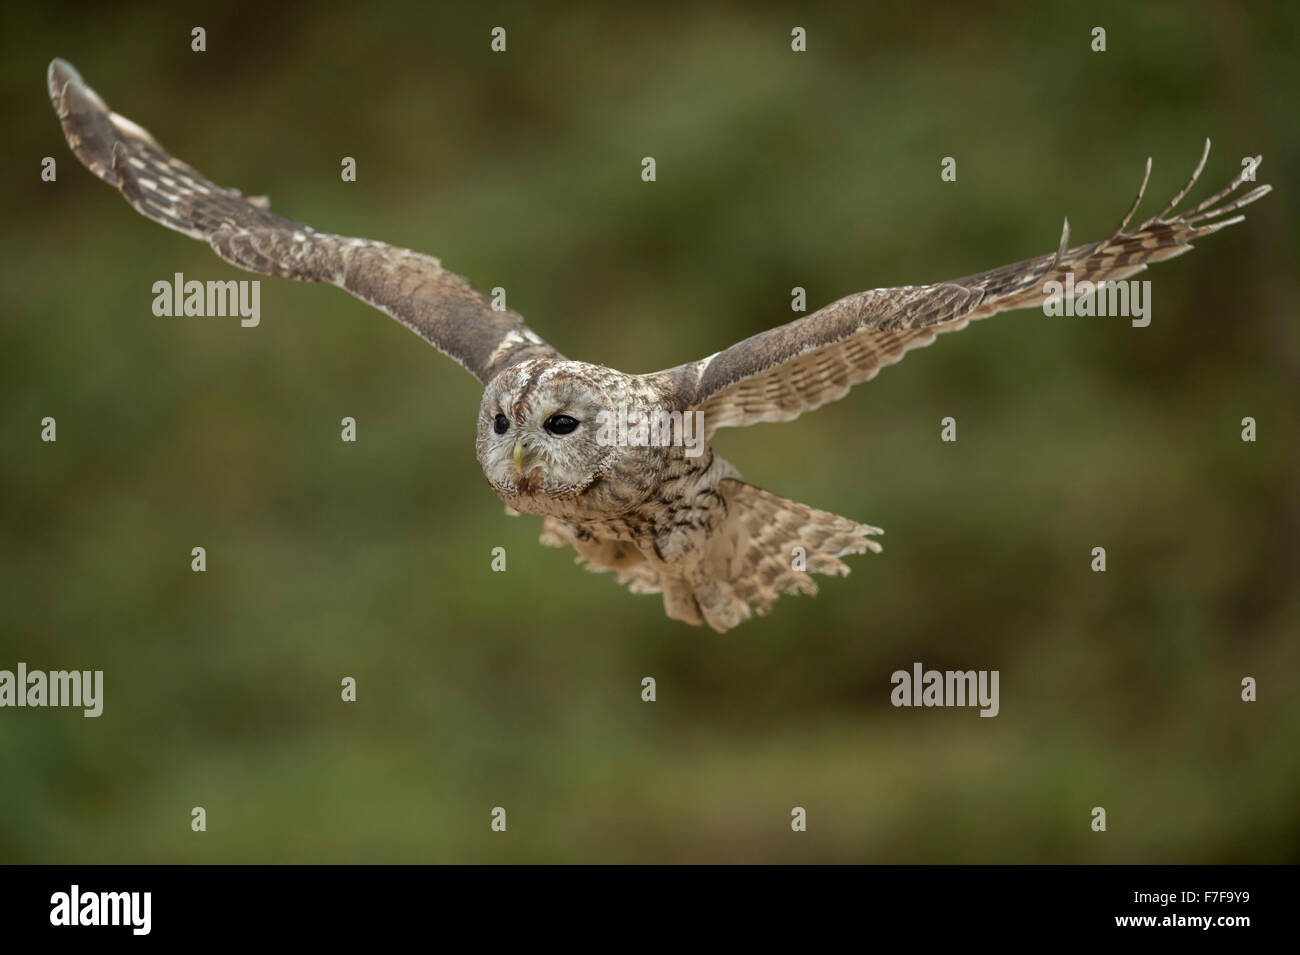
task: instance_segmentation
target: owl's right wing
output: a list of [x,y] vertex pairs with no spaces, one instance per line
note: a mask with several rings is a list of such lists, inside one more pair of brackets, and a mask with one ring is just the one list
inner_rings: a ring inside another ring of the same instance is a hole
[[1191,241],[1243,220],[1244,216],[1209,222],[1251,203],[1270,191],[1264,184],[1219,205],[1239,188],[1259,161],[1244,169],[1227,187],[1181,215],[1166,218],[1192,187],[1203,170],[1211,146],[1207,139],[1203,155],[1188,182],[1163,210],[1130,232],[1125,231],[1144,194],[1151,168],[1150,159],[1136,199],[1117,228],[1102,241],[1070,248],[1068,219],[1055,252],[940,284],[877,289],[848,296],[806,317],[760,333],[707,358],[647,376],[680,407],[702,410],[705,430],[771,421],[787,421],[847,394],[852,386],[873,378],[882,367],[898,362],[909,349],[930,344],[939,333],[962,329],[971,321],[1011,309],[1038,307],[1062,293],[1044,286],[1053,281],[1066,285],[1066,275],[1072,273],[1075,284],[1119,280],[1192,249]]
[[220,187],[165,151],[146,130],[112,111],[70,64],[56,58],[48,67],[49,94],[68,142],[76,156],[99,178],[117,187],[136,210],[151,219],[188,236],[206,241],[220,257],[248,271],[300,280],[332,283],[400,322],[486,383],[505,367],[528,358],[561,357],[532,331],[514,311],[493,309],[490,299],[460,276],[443,268],[437,258],[378,242],[324,233],[269,211],[265,198],[245,198],[239,191]]

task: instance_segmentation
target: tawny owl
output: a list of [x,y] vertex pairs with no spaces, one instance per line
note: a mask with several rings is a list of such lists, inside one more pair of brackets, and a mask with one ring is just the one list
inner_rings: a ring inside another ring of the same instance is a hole
[[1160,213],[1126,232],[1148,180],[1117,228],[1101,241],[1070,248],[1068,221],[1054,253],[935,285],[870,290],[843,298],[802,319],[765,331],[706,358],[653,374],[633,375],[564,358],[508,310],[495,310],[490,300],[429,256],[377,242],[324,233],[269,211],[267,202],[216,185],[164,151],[147,131],[112,111],[68,63],[55,59],[48,71],[49,92],[70,147],[93,174],[117,187],[136,210],[165,226],[209,243],[219,257],[252,272],[335,284],[396,319],[473,373],[486,386],[478,415],[477,456],[490,485],[511,510],[544,516],[543,543],[574,548],[592,570],[611,570],[636,593],[661,593],[668,617],[725,631],[789,592],[816,593],[810,573],[847,574],[842,556],[880,550],[876,528],[783,498],[746,483],[706,442],[717,428],[788,420],[837,398],[935,336],[1004,310],[1042,306],[1087,282],[1117,281],[1190,249],[1190,242],[1244,218],[1221,218],[1266,194],[1265,184],[1233,197],[1258,163],[1246,167],[1227,187],[1181,215],[1170,215],[1204,169],[1209,143],[1188,183]]

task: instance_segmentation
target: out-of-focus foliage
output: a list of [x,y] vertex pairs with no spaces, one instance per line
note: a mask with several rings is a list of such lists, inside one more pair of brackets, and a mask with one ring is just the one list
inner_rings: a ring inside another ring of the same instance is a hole
[[[68,710],[0,709],[0,862],[663,861],[1295,862],[1300,841],[1300,587],[1300,346],[1295,205],[1298,6],[1224,2],[1157,5],[772,5],[599,7],[264,4],[235,8],[5,6],[0,91],[6,119],[0,234],[0,668],[103,668],[107,702],[97,721]],[[1067,214],[1077,242],[1100,238],[1121,216],[1152,154],[1149,214],[1183,183],[1207,135],[1216,143],[1196,201],[1259,152],[1275,193],[1188,256],[1154,267],[1152,325],[1013,312],[942,339],[839,402],[797,422],[720,434],[717,447],[756,485],[886,528],[884,554],[852,559],[853,574],[722,636],[665,620],[658,597],[638,597],[537,543],[538,520],[504,516],[472,455],[477,382],[391,321],[334,289],[263,280],[261,326],[151,315],[153,281],[244,277],[197,244],[146,221],[74,161],[45,98],[45,65],[65,56],[113,104],[202,171],[317,227],[429,250],[482,287],[505,286],[511,305],[568,355],[641,372],[695,358],[790,318],[790,288],[806,287],[811,308],[862,288],[943,280],[1051,250]],[[889,674],[912,665],[1001,671],[1001,713],[891,707]],[[489,831],[491,807],[507,807],[509,832]],[[1239,701],[1242,677],[1259,679],[1259,702]],[[43,416],[58,418],[57,444],[39,442]],[[357,444],[339,441],[342,416],[358,419]],[[791,807],[808,809],[808,833],[790,832]],[[939,420],[957,418],[957,443],[939,442]],[[358,679],[358,703],[339,701],[342,677]],[[495,25],[507,27],[508,53],[488,51]],[[41,157],[57,158],[58,182],[40,182]],[[191,807],[207,808],[208,832],[190,832]],[[207,28],[207,53],[189,51],[192,26]],[[939,181],[943,156],[958,159],[958,182]],[[1108,832],[1090,831],[1091,807],[1108,809]],[[207,547],[207,573],[189,571],[193,546]],[[358,182],[340,181],[341,157],[357,158]],[[1107,548],[1108,572],[1090,572],[1092,547]],[[807,28],[807,53],[790,52],[792,27]],[[1259,441],[1240,441],[1242,417],[1258,420]],[[640,702],[645,675],[658,679],[658,702]],[[495,546],[507,548],[508,572],[489,571]],[[1107,52],[1089,49],[1095,25],[1107,28]],[[639,178],[646,155],[657,158],[658,182]]]

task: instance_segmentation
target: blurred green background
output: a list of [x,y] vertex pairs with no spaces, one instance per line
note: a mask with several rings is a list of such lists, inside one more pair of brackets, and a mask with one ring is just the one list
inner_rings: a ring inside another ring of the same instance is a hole
[[[0,667],[104,669],[104,716],[49,709],[0,710],[0,862],[686,861],[693,862],[1300,862],[1300,508],[1298,238],[1291,185],[1300,169],[1296,4],[959,6],[843,4],[604,7],[258,4],[236,9],[6,5],[0,91],[6,122],[0,340]],[[790,318],[790,288],[807,287],[810,310],[861,288],[942,281],[1054,249],[1064,215],[1082,243],[1117,223],[1153,155],[1146,216],[1183,184],[1207,135],[1216,143],[1194,203],[1259,153],[1274,191],[1236,227],[1153,269],[1153,323],[1006,314],[939,342],[800,422],[723,432],[715,444],[756,485],[887,529],[884,554],[852,559],[853,573],[722,636],[665,620],[659,597],[638,597],[537,543],[539,519],[505,517],[472,453],[478,383],[395,323],[333,288],[263,280],[261,327],[151,315],[154,280],[246,278],[204,247],[141,218],[70,155],[45,95],[45,67],[65,56],[110,103],[219,183],[271,196],[274,209],[328,231],[378,238],[436,254],[483,289],[501,284],[533,327],[571,357],[644,372],[696,358]],[[912,665],[1001,670],[1001,715],[891,707],[889,675]],[[1259,679],[1259,702],[1239,701],[1242,676]],[[958,158],[958,183],[939,181],[941,157]],[[340,157],[357,157],[359,181],[340,182]],[[938,441],[944,415],[958,419],[958,443]],[[508,833],[489,831],[491,807],[508,809]],[[358,703],[339,702],[342,677],[358,679]],[[808,832],[790,832],[791,806],[808,809]],[[43,416],[58,419],[57,444],[39,442]],[[1109,572],[1090,572],[1092,547],[1107,547]],[[339,440],[343,415],[358,419],[358,443]],[[488,51],[495,25],[508,29],[508,53]],[[41,157],[58,159],[57,183],[39,181]],[[790,52],[791,27],[807,28],[808,52]],[[207,53],[189,51],[192,26],[207,28]],[[190,832],[192,806],[207,808],[208,832]],[[1108,832],[1090,831],[1091,807],[1108,809]],[[207,547],[207,573],[189,571],[193,546]],[[507,548],[508,573],[489,571],[493,547]],[[645,675],[658,679],[658,703],[639,700]],[[640,181],[644,155],[657,158],[658,182]],[[1258,420],[1258,442],[1239,440],[1246,415]],[[1096,25],[1108,29],[1106,53],[1089,50]]]

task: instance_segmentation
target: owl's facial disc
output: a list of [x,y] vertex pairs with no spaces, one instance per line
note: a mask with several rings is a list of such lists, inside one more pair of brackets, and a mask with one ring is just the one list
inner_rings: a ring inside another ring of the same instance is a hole
[[541,368],[530,366],[508,371],[486,391],[480,416],[478,456],[485,474],[498,493],[519,510],[542,510],[547,499],[573,499],[593,484],[603,472],[610,449],[597,441],[599,416],[606,402],[600,389],[594,387],[576,367],[580,363],[559,362]]

